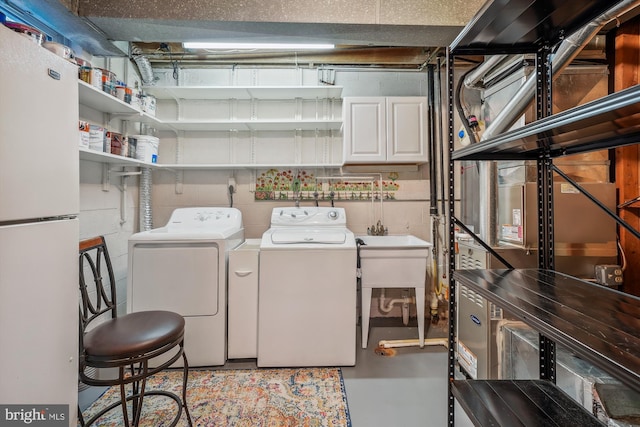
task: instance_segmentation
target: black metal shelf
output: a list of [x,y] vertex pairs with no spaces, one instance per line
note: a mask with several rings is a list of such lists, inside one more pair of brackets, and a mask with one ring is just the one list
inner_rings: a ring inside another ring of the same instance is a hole
[[449,47],[454,55],[475,55],[511,53],[535,53],[542,46],[553,46],[603,13],[620,1],[601,0],[562,1],[551,0],[489,0]]
[[600,427],[604,425],[568,395],[548,381],[542,380],[489,380],[485,381],[469,380],[455,380],[452,385],[453,394],[460,401],[463,408],[469,415],[474,425],[487,426],[503,426],[507,427],[522,426],[552,426],[563,427],[567,426]]
[[513,270],[456,270],[452,278],[515,316],[549,338],[563,345],[574,353],[617,378],[635,390],[640,392],[640,337],[637,332],[640,324],[640,298],[626,294],[555,271],[532,269],[517,269]]
[[518,160],[537,159],[542,152],[547,153],[552,157],[616,147],[640,142],[640,84],[591,102],[539,120],[512,131],[506,132],[489,140],[468,146],[452,153],[452,160]]
[[[621,0],[586,0],[578,2],[550,0],[489,0],[449,47],[448,65],[449,129],[449,211],[455,213],[455,162],[465,160],[537,160],[537,174],[540,240],[539,270],[456,270],[454,220],[449,221],[449,266],[452,272],[449,302],[449,425],[453,425],[454,401],[458,401],[476,426],[557,425],[603,425],[586,410],[555,386],[555,341],[640,392],[640,340],[637,331],[640,326],[640,299],[553,271],[553,165],[550,158],[571,154],[612,148],[640,142],[640,85],[552,116],[550,59],[553,49],[562,41],[618,4]],[[536,53],[536,122],[476,144],[454,151],[454,57],[467,55]],[[456,288],[459,283],[467,286],[540,332],[540,380],[530,381],[491,380],[455,381],[456,307]]]

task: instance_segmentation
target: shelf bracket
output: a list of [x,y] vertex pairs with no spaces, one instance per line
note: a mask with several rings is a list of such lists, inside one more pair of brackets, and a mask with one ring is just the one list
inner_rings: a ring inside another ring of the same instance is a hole
[[120,223],[121,225],[127,222],[127,177],[142,175],[140,171],[135,172],[131,171],[127,171],[122,166],[122,170],[110,169],[108,164],[103,164],[103,191],[108,192],[110,189],[112,176],[121,178],[121,184],[113,184],[121,191],[120,216]]
[[102,180],[102,190],[106,192],[110,191],[111,183],[111,177],[120,177],[122,181],[121,181],[120,185],[114,184],[119,189],[122,191],[124,187],[126,178],[132,176],[140,175],[142,173],[140,171],[134,172],[130,171],[126,171],[123,165],[122,170],[110,169],[109,164],[105,163],[101,166],[103,167]]
[[302,162],[302,133],[303,133],[301,129],[296,129],[294,135],[294,163],[299,164],[303,163]]
[[[176,134],[176,141],[175,160],[176,164],[182,163],[183,147],[183,143],[184,131],[181,131]],[[175,172],[175,194],[182,194],[183,192],[184,172],[181,170]]]
[[257,137],[256,132],[255,130],[251,130],[250,137],[251,138],[250,143],[250,162],[251,164],[255,164],[257,155],[256,154],[256,149]]
[[617,208],[620,209],[625,208],[639,201],[640,201],[640,196],[639,196],[632,199],[626,201],[618,205]]

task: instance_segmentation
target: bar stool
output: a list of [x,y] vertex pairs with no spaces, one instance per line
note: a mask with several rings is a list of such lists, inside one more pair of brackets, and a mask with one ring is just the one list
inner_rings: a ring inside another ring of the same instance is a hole
[[[100,236],[81,241],[79,245],[79,279],[81,300],[80,311],[80,346],[79,377],[84,384],[95,386],[120,386],[121,399],[103,409],[86,422],[79,409],[78,415],[81,426],[89,426],[110,410],[121,406],[125,426],[138,426],[140,419],[144,397],[152,395],[164,396],[175,401],[178,409],[171,426],[177,425],[184,409],[189,426],[193,425],[186,402],[186,389],[188,377],[188,362],[183,348],[185,320],[181,315],[167,311],[146,311],[117,316],[116,283],[104,236]],[[147,378],[169,367],[181,357],[184,363],[183,372],[182,397],[164,390],[145,391]],[[101,368],[115,368],[118,377],[103,378],[94,374]],[[126,402],[131,402],[131,423]],[[127,393],[127,385],[131,385],[131,392]]]

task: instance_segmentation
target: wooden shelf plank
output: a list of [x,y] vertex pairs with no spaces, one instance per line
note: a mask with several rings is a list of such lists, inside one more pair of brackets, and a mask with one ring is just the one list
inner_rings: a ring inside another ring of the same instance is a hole
[[517,129],[509,131],[488,140],[455,151],[451,157],[455,160],[516,160],[537,159],[539,154],[548,150],[552,157],[617,147],[637,143],[640,138],[640,84],[585,104],[539,120]]
[[291,99],[300,98],[305,99],[328,98],[341,98],[342,90],[342,86],[216,86],[186,86],[156,87],[151,86],[143,88],[145,92],[154,96],[159,99],[173,99],[177,100],[182,99],[198,100],[229,99],[264,99],[268,100],[281,99]]
[[143,113],[131,105],[105,92],[100,90],[89,84],[81,80],[78,80],[79,98],[80,105],[81,104],[105,113],[133,115]]
[[146,167],[155,169],[176,170],[218,170],[247,169],[251,170],[260,169],[283,168],[338,168],[342,167],[342,163],[320,164],[316,163],[310,164],[297,164],[293,163],[279,164],[238,163],[234,164],[229,163],[221,164],[173,164],[149,163],[139,160],[88,149],[80,148],[79,151],[80,160],[111,164],[121,166],[125,166]]
[[342,125],[342,120],[249,120],[245,121],[235,120],[225,120],[193,121],[183,120],[181,121],[164,121],[163,124],[176,130],[189,131],[261,131],[294,131],[298,129],[303,130],[339,130]]
[[111,95],[104,92],[81,80],[78,80],[79,100],[80,104],[99,111],[105,113],[120,115],[129,120],[148,124],[158,129],[167,129],[163,122],[155,117],[148,114],[137,109],[131,105]]
[[101,163],[105,163],[123,166],[132,166],[141,167],[158,168],[160,165],[153,163],[148,163],[140,160],[99,151],[82,148],[79,148],[79,154],[80,160],[83,160]]
[[235,164],[229,163],[224,164],[157,164],[157,167],[161,169],[178,170],[218,170],[241,169],[245,169],[254,170],[258,169],[299,168],[307,168],[311,169],[318,168],[338,168],[342,167],[342,163],[299,163],[301,164],[291,163],[276,164],[270,163],[266,164],[260,163],[239,163]]
[[619,292],[603,286],[585,281],[554,271],[531,269],[516,270],[456,270],[452,278],[461,283],[512,314],[549,338],[559,343],[636,390],[640,392],[640,337],[637,332],[640,327],[640,298]]
[[534,53],[543,45],[554,46],[598,17],[620,1],[584,0],[577,2],[560,2],[552,0],[489,0],[476,14],[450,46],[454,54],[469,54]]
[[601,427],[605,425],[569,396],[549,381],[541,380],[457,380],[452,382],[452,392],[472,421],[477,426],[502,426],[507,427],[530,426],[562,426]]

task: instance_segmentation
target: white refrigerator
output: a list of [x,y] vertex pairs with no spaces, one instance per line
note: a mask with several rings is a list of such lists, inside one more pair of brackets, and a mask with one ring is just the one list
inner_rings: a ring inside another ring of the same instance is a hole
[[78,246],[79,230],[77,217],[79,210],[78,98],[77,67],[43,48],[28,38],[0,25],[0,145],[0,405],[69,405],[69,426],[76,426],[78,346]]

